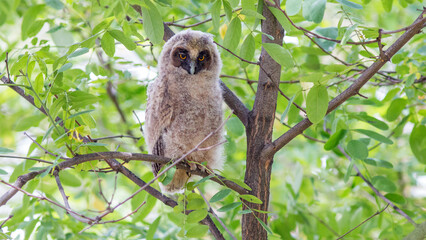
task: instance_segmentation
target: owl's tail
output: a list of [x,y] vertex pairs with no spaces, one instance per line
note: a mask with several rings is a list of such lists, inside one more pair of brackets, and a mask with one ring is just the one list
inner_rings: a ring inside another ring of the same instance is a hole
[[181,169],[177,169],[174,176],[172,180],[169,184],[164,186],[165,185],[160,184],[160,187],[163,192],[173,193],[182,191],[189,177],[186,171]]

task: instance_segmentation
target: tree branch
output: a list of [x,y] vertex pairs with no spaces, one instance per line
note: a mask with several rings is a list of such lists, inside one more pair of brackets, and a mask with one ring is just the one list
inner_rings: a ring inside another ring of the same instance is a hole
[[[362,86],[366,84],[374,75],[376,73],[381,69],[386,62],[379,59],[374,62],[371,66],[367,68],[357,80],[349,87],[347,89],[332,100],[329,103],[327,114],[334,110],[352,96],[356,95],[358,93]],[[262,154],[265,157],[273,155],[288,143],[294,138],[305,130],[313,124],[306,118],[301,121],[284,134],[270,144],[265,147]],[[384,53],[386,55],[390,58],[408,42],[414,35],[418,34],[425,24],[426,20],[423,16],[426,10],[424,10],[407,31],[398,38],[395,43],[390,46]]]

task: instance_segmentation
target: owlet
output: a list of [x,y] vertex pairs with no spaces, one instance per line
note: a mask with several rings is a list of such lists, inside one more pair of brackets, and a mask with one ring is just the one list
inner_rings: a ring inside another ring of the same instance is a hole
[[[158,66],[159,74],[155,81],[149,85],[145,124],[145,135],[149,153],[175,159],[179,158],[191,150],[209,134],[221,127],[223,115],[222,108],[222,93],[219,80],[222,63],[216,46],[211,35],[198,31],[186,30],[175,35],[166,42],[161,53]],[[190,162],[206,162],[209,169],[222,168],[222,149],[221,145],[210,148],[223,140],[223,131],[220,129],[199,146],[208,150],[196,151],[185,157]],[[171,182],[165,186],[160,185],[165,192],[176,192],[182,189],[190,176],[185,170],[177,169]],[[156,176],[162,164],[152,163],[152,170]],[[192,163],[191,168],[198,166]]]

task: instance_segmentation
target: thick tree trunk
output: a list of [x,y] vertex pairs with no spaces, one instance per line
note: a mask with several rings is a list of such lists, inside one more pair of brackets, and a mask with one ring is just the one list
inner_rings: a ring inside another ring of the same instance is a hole
[[[259,81],[253,111],[249,113],[248,121],[248,125],[246,129],[247,139],[247,163],[246,168],[245,181],[252,189],[251,194],[259,198],[264,203],[260,204],[245,203],[251,208],[267,211],[269,203],[271,169],[273,161],[273,155],[265,158],[261,156],[264,146],[272,142],[272,133],[277,101],[277,90],[274,86],[279,86],[281,66],[272,59],[263,48],[260,58],[261,69],[259,75]],[[262,23],[262,32],[273,36],[274,40],[270,39],[263,34],[262,39],[263,44],[267,42],[282,45],[283,33],[283,29],[265,4],[263,10],[263,15],[266,19]],[[243,239],[267,239],[267,232],[262,226],[253,214],[245,214],[242,218],[242,235]],[[267,214],[253,212],[257,217],[267,224]],[[275,82],[274,85],[271,81]]]

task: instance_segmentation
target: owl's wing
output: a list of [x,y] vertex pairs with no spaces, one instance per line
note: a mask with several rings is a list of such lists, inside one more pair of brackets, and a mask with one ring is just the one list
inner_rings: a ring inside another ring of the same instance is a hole
[[[153,152],[153,154],[161,156],[164,156],[165,144],[162,136],[161,134],[159,138],[154,145]],[[162,166],[162,164],[156,163],[152,163],[152,170],[154,174],[154,176],[158,176],[157,175],[160,170]]]
[[[158,91],[157,94],[159,94],[159,100],[156,105],[152,110],[154,110],[153,115],[155,116],[150,120],[153,121],[155,132],[154,130],[152,138],[154,143],[152,151],[152,155],[153,154],[161,156],[164,156],[165,152],[166,145],[162,135],[166,132],[171,123],[173,118],[173,114],[172,101],[168,92],[167,86],[160,88],[164,91]],[[154,175],[158,175],[157,174],[163,165],[157,163],[153,163],[152,168]]]

